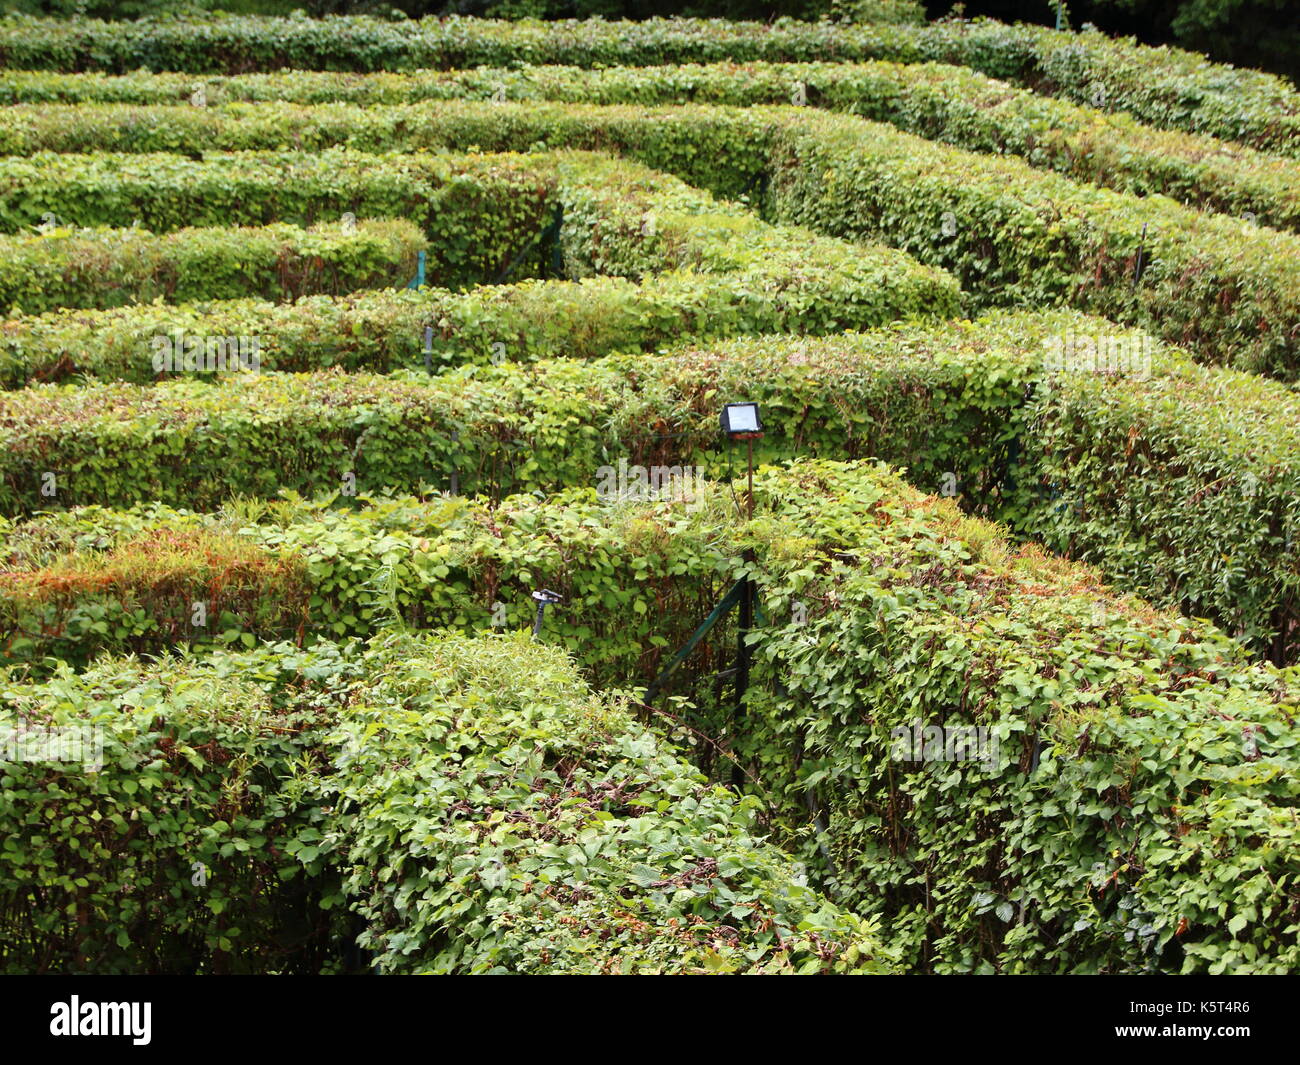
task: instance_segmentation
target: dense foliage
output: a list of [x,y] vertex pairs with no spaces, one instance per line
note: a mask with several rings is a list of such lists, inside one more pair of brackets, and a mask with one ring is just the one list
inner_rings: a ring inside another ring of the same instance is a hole
[[[368,109],[347,105],[311,108],[281,103],[242,105],[227,114],[218,108],[122,108],[116,125],[99,118],[82,126],[88,135],[112,139],[118,129],[143,151],[154,138],[178,136],[194,145],[279,144],[291,139],[312,147],[343,143],[386,153],[432,148],[524,150],[542,143],[552,147],[613,149],[724,196],[758,191],[770,219],[853,240],[884,241],[956,276],[975,305],[1072,306],[1147,328],[1211,361],[1291,380],[1300,375],[1300,236],[1181,206],[1163,195],[1138,196],[1082,184],[1004,156],[979,155],[850,116],[793,108],[657,107],[441,102]],[[20,168],[14,186],[27,188],[31,211],[59,185],[28,186]],[[389,156],[399,175],[424,165],[421,155]],[[161,167],[219,167],[220,163],[163,162]],[[58,174],[57,156],[45,165]],[[358,157],[342,170],[363,165]]]
[[341,717],[335,741],[343,750],[338,776],[325,782],[339,793],[338,857],[345,871],[344,888],[367,923],[361,942],[375,952],[376,966],[383,972],[641,973],[651,972],[748,973],[889,972],[894,966],[871,921],[858,920],[811,890],[790,860],[755,834],[754,804],[706,782],[661,738],[642,727],[616,698],[594,698],[567,664],[520,638],[419,644],[397,639],[381,645],[367,657],[368,682]]
[[36,235],[0,236],[0,306],[13,316],[76,308],[108,308],[163,299],[168,302],[259,297],[286,302],[311,293],[343,294],[358,289],[403,283],[416,273],[417,255],[428,245],[419,228],[404,220],[363,220],[350,226],[340,223],[303,228],[282,223],[261,227],[186,228],[159,235],[142,229],[79,229],[52,227]]
[[37,684],[0,684],[0,728],[100,728],[103,764],[97,772],[58,763],[6,762],[0,784],[5,862],[0,867],[0,962],[7,971],[148,972],[328,971],[358,964],[329,950],[352,910],[377,972],[888,972],[894,966],[872,923],[845,913],[806,885],[800,869],[756,833],[753,803],[706,783],[663,738],[634,719],[624,699],[592,695],[563,656],[513,638],[447,639],[391,635],[362,648],[321,645],[307,654],[285,644],[152,665],[110,658],[80,677],[67,672]]
[[[428,282],[456,287],[495,277],[544,226],[554,194],[554,177],[544,161],[521,161],[505,157],[407,155],[361,156],[341,149],[312,155],[295,151],[244,153],[198,159],[163,153],[6,156],[0,159],[0,231],[17,234],[43,222],[72,227],[143,227],[163,234],[192,227],[261,226],[278,222],[307,227],[322,222],[341,224],[342,217],[402,219],[421,228],[432,250]],[[401,275],[390,282],[403,285],[411,278]]]
[[[854,113],[919,135],[979,151],[1009,153],[1076,178],[1140,194],[1160,191],[1180,201],[1242,216],[1258,224],[1296,229],[1300,224],[1300,163],[1209,137],[1143,126],[1129,116],[1017,89],[971,70],[935,63],[874,63],[757,63],[584,69],[555,66],[355,75],[308,71],[207,77],[201,82],[210,105],[238,102],[351,103],[373,106],[446,99],[540,100],[651,105],[709,103],[738,106],[803,102],[810,106]],[[43,106],[9,109],[0,141],[10,152],[74,149],[84,143],[86,115],[116,116],[115,111],[50,107],[48,103],[178,104],[190,97],[196,84],[193,75],[136,73],[118,76],[13,72],[0,85],[0,99]],[[148,143],[164,146],[167,136],[157,133]]]
[[[1101,568],[1118,586],[1214,619],[1277,662],[1294,661],[1300,651],[1300,404],[1284,386],[1248,375],[1202,367],[1137,333],[1119,338],[1150,357],[1150,366],[1098,367],[1080,352],[1073,364],[1054,366],[1052,345],[1072,336],[1104,343],[1114,326],[1082,315],[1021,313],[942,325],[915,325],[829,339],[781,337],[694,345],[653,358],[617,354],[579,365],[570,360],[468,367],[429,378],[328,374],[135,389],[108,387],[17,392],[0,405],[6,448],[4,505],[11,514],[88,502],[114,506],[157,498],[190,508],[216,507],[230,495],[270,496],[283,490],[340,492],[348,482],[361,491],[427,486],[490,493],[596,486],[602,465],[700,466],[711,479],[735,469],[733,455],[718,452],[710,398],[744,392],[762,405],[768,432],[755,451],[761,462],[812,454],[841,459],[876,455],[907,468],[912,484],[957,498],[964,507]],[[114,574],[129,590],[126,636],[174,639],[184,597],[167,609],[144,610],[134,597],[153,598],[148,582],[180,580],[196,590],[213,581],[243,622],[232,631],[270,632],[257,613],[259,583],[278,630],[329,631],[332,615],[302,610],[276,565],[250,563],[247,541],[214,542],[191,532],[175,543],[162,519],[147,535],[135,525],[125,558],[101,556],[124,549],[97,533],[52,541],[65,550],[84,543],[91,571],[75,559],[20,551],[9,557],[11,608],[24,613],[23,596],[57,593],[58,611],[74,610],[89,647],[84,597]],[[63,640],[68,621],[38,613],[15,628]],[[58,470],[56,497],[39,495],[45,466]],[[199,441],[226,440],[228,447],[205,460]],[[172,560],[136,571],[142,554]]]
[[[1281,80],[1099,35],[956,20],[924,25],[912,0],[817,0],[815,21],[484,22],[472,19],[184,17],[127,22],[0,20],[0,954],[12,972],[749,973],[1279,973],[1300,966],[1295,713],[1300,705],[1300,254],[1300,96]],[[719,432],[720,405],[758,403],[764,434],[739,446]],[[552,13],[552,0],[499,0],[503,14]],[[746,453],[758,460],[757,499],[744,499]]]
[[[592,355],[654,347],[673,339],[784,331],[818,334],[881,325],[897,319],[951,315],[961,307],[955,280],[894,250],[815,236],[802,228],[767,225],[737,205],[723,203],[666,175],[597,155],[471,156],[476,171],[459,176],[453,194],[429,198],[438,211],[427,224],[438,238],[425,280],[449,283],[481,270],[489,279],[526,273],[544,237],[542,268],[578,280],[478,287],[460,295],[438,289],[374,291],[280,303],[256,300],[130,306],[96,314],[60,312],[14,318],[0,329],[0,381],[9,387],[81,374],[107,380],[148,381],[160,376],[149,349],[157,336],[258,337],[261,369],[299,371],[333,366],[381,371],[420,365]],[[298,191],[293,172],[267,184],[268,210],[311,215],[333,208],[367,206],[333,181],[325,191],[306,180]],[[462,204],[496,204],[499,191],[525,184],[528,194],[484,233],[460,213]],[[385,178],[368,156],[338,151],[322,155],[322,169],[362,176],[376,188]],[[204,171],[214,183],[226,180],[228,160],[268,174],[280,155],[209,156]],[[142,177],[117,193],[126,204],[148,204],[150,184]],[[547,237],[539,220],[547,209],[561,209],[559,232]],[[447,156],[428,157],[429,168],[445,168]]]
[[547,615],[547,640],[568,647],[602,683],[650,682],[664,654],[682,644],[725,589],[731,565],[726,546],[729,498],[704,483],[692,505],[597,499],[591,487],[558,493],[544,503],[531,496],[510,497],[494,507],[461,499],[361,498],[356,509],[332,509],[299,501],[228,506],[218,513],[196,514],[153,505],[125,510],[94,508],[40,517],[9,529],[3,548],[0,615],[9,634],[0,661],[46,669],[57,660],[82,665],[102,652],[160,653],[180,644],[254,645],[263,640],[295,639],[300,643],[365,636],[384,626],[411,629],[515,630],[532,624],[535,604],[528,594],[539,580],[564,597],[564,605]]
[[[319,804],[304,800],[306,785],[336,704],[316,678],[342,669],[336,655],[313,664],[286,647],[233,657],[146,666],[133,660],[109,660],[80,676],[67,670],[37,685],[0,678],[0,734],[31,744],[37,757],[5,760],[0,767],[0,968],[7,972],[303,972],[339,965],[331,941],[339,930],[327,908],[340,902],[336,884],[304,876],[290,844],[320,838],[324,814]],[[41,758],[44,735],[75,736],[103,761],[94,771],[62,751]]]
[[[756,651],[769,669],[771,694],[747,705],[745,750],[768,789],[784,790],[788,820],[811,860],[860,912],[886,914],[891,935],[911,948],[910,963],[936,972],[1114,972],[1287,973],[1300,961],[1300,900],[1294,881],[1300,674],[1250,665],[1238,645],[1205,625],[1108,594],[1090,572],[1001,539],[996,528],[960,516],[948,501],[928,500],[871,471],[805,463],[766,483],[786,521],[754,529],[762,544],[758,577],[766,606],[782,622],[759,632]],[[979,758],[922,760],[898,755],[895,729],[984,727],[987,746]],[[787,621],[794,600],[808,605],[804,625]]]
[[[1004,544],[993,530],[873,469],[820,464],[764,476],[759,487],[770,504],[749,529],[769,625],[759,630],[758,651],[777,686],[751,704],[735,742],[811,862],[863,911],[881,914],[915,963],[931,969],[1285,971],[1293,962],[1295,904],[1285,873],[1293,838],[1295,674],[1248,665],[1239,647],[1205,627],[1108,595],[1086,571]],[[279,790],[299,800],[283,850],[316,875],[306,883],[341,902],[327,875],[341,847],[344,899],[357,900],[381,967],[409,969],[578,964],[544,942],[568,928],[579,940],[608,925],[619,959],[584,950],[594,966],[672,965],[656,946],[637,940],[682,906],[768,924],[767,907],[838,943],[854,929],[832,914],[794,918],[822,905],[809,893],[771,897],[771,859],[729,860],[704,842],[730,819],[728,803],[652,804],[662,823],[639,821],[637,797],[676,778],[657,745],[611,724],[579,765],[595,765],[596,778],[571,790],[575,752],[591,742],[578,719],[537,717],[571,705],[572,682],[538,667],[518,671],[519,645],[493,653],[471,643],[422,653],[405,636],[348,665],[326,648],[309,658],[281,646],[274,664],[245,656],[161,667],[187,677],[193,728],[206,731],[256,698],[269,670],[276,701],[337,710],[340,777],[317,761],[309,781],[281,771]],[[161,747],[171,696],[124,671],[128,702],[103,700],[101,673],[8,691],[9,706],[30,716],[59,692],[61,725],[84,718],[90,689],[109,729],[125,729],[124,708],[141,701],[153,726],[133,735],[138,759]],[[886,757],[891,729],[911,721],[984,723],[1002,745],[996,762],[899,765]],[[247,826],[225,821],[202,856],[243,853]],[[607,912],[606,877],[649,893],[627,911]],[[176,747],[199,772],[214,755],[204,735],[181,732]],[[477,731],[472,762],[447,757],[464,746],[455,721],[470,706]],[[417,848],[400,882],[378,875],[397,843]],[[535,809],[566,810],[559,839],[537,839]],[[701,968],[716,933],[671,938]],[[92,894],[96,880],[74,949],[87,954],[86,928],[103,937]],[[246,687],[243,698],[213,697],[211,670]],[[101,794],[133,794],[116,772],[92,777]],[[824,834],[805,836],[807,793],[823,813]],[[813,964],[819,938],[772,963]],[[668,843],[689,811],[697,835],[688,846]],[[813,605],[805,624],[787,622],[794,599]],[[409,740],[437,759],[408,765]],[[599,795],[614,804],[615,822],[588,804]],[[32,827],[5,833],[21,855]],[[367,752],[382,751],[392,768],[377,774]],[[131,829],[110,819],[104,845]],[[639,750],[645,769],[615,767]],[[58,777],[78,794],[86,774]],[[32,768],[5,785],[31,788]],[[152,787],[171,787],[165,760]],[[194,920],[190,893],[176,919]],[[640,848],[664,840],[658,861]],[[581,887],[563,881],[577,862]],[[749,847],[742,834],[724,849]],[[464,917],[449,927],[439,913]]]
[[122,73],[142,69],[208,74],[295,69],[366,71],[541,64],[628,66],[725,61],[939,61],[964,66],[1038,90],[1128,113],[1155,125],[1214,135],[1295,156],[1299,151],[1300,93],[1283,78],[1207,63],[1197,54],[1109,39],[1098,33],[1071,34],[1034,26],[1008,26],[995,22],[944,21],[921,26],[880,24],[846,26],[832,22],[731,23],[714,20],[499,22],[457,18],[396,23],[361,17],[318,20],[247,18],[124,22],[18,19],[0,23],[0,68]]

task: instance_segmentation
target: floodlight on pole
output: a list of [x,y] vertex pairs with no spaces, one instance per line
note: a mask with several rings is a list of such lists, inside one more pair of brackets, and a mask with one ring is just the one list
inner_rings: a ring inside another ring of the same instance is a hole
[[[737,722],[743,717],[750,670],[750,650],[747,639],[753,624],[755,595],[754,581],[747,571],[755,561],[754,551],[748,548],[742,553],[747,572],[742,579],[739,607],[737,651],[735,675],[735,702],[732,721]],[[729,441],[745,440],[747,448],[747,516],[752,520],[754,509],[753,478],[753,440],[763,437],[763,425],[758,404],[750,402],[724,404],[720,417],[722,431]],[[733,768],[732,781],[738,788],[744,775],[738,762]]]
[[725,404],[721,412],[721,425],[723,433],[732,441],[744,439],[747,446],[747,480],[748,486],[747,507],[748,517],[753,518],[753,440],[763,437],[763,427],[758,404],[750,402]]

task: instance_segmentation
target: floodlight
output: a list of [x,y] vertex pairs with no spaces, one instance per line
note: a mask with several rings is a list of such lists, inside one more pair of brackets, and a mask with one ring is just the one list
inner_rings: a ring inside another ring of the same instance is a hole
[[757,403],[735,403],[724,405],[721,414],[722,432],[733,440],[751,438],[762,435],[762,425]]

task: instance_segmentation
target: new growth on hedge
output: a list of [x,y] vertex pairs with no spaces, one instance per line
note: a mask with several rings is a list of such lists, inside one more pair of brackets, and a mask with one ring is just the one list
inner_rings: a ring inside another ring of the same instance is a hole
[[325,224],[306,229],[281,223],[262,227],[188,228],[157,235],[142,229],[85,229],[49,228],[37,234],[0,236],[0,306],[12,316],[70,309],[109,308],[158,300],[172,302],[259,297],[273,301],[290,301],[312,293],[337,294],[404,283],[416,273],[417,256],[428,244],[419,228],[405,220],[364,220],[350,224]]

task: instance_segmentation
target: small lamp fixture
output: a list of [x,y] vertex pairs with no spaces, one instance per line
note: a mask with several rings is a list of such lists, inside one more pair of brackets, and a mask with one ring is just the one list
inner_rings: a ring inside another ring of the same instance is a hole
[[560,603],[564,600],[560,595],[547,589],[531,592],[532,598],[538,603],[532,634],[535,639],[539,635],[542,625],[546,606]]
[[760,438],[764,434],[758,404],[752,403],[734,403],[724,405],[721,412],[721,424],[723,433],[732,440]]

